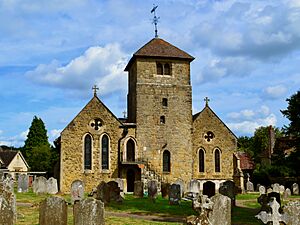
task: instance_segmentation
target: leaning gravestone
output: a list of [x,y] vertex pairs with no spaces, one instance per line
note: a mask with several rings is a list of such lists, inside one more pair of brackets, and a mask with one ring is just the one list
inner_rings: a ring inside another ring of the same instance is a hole
[[18,192],[28,192],[28,190],[29,178],[27,174],[20,174],[18,178]]
[[99,200],[97,200],[93,198],[89,198],[75,202],[73,210],[74,218],[74,225],[103,225],[105,224],[104,213],[104,203]]
[[299,225],[300,223],[300,201],[290,201],[284,206],[283,211],[287,218],[286,225]]
[[179,178],[180,179],[178,179],[173,183],[176,184],[180,185],[180,194],[182,198],[184,196],[185,188],[184,184],[185,186],[185,184],[183,180]]
[[235,189],[235,185],[233,181],[227,180],[229,181],[226,181],[222,183],[221,184],[220,188],[219,189],[219,193],[228,197],[232,200],[231,201],[232,206],[235,206],[235,196],[236,194]]
[[80,200],[83,199],[84,195],[84,186],[83,182],[79,180],[76,180],[72,182],[71,187],[71,198],[72,204],[75,202]]
[[289,198],[291,195],[291,191],[288,187],[284,192],[283,197],[285,199]]
[[39,212],[39,224],[42,225],[67,225],[67,215],[68,209],[66,201],[62,198],[61,197],[51,196],[44,200],[40,203]]
[[58,187],[57,180],[54,178],[52,177],[48,179],[46,183],[47,185],[47,193],[52,194],[56,194],[58,191]]
[[274,183],[276,184],[273,184],[273,192],[281,193],[280,192],[280,185],[278,183]]
[[247,192],[253,192],[254,190],[254,186],[252,182],[248,180],[246,184],[246,188]]
[[296,183],[295,182],[292,186],[292,191],[293,195],[299,195],[299,185]]
[[171,184],[162,182],[161,185],[161,194],[163,198],[164,198],[168,197],[169,193],[170,185]]
[[212,210],[209,214],[209,219],[212,225],[231,225],[231,199],[228,197],[223,195],[217,194],[210,198],[213,203],[213,207]]
[[16,220],[16,214],[17,216],[16,209],[16,199],[14,193],[6,190],[5,189],[1,189],[0,192],[0,224],[3,225],[11,225],[15,224]]
[[109,192],[107,193],[109,196],[109,200],[114,202],[121,203],[123,202],[123,200],[120,194],[120,189],[117,182],[113,181],[108,182],[107,184],[109,188]]
[[261,195],[264,194],[266,194],[266,188],[264,186],[260,185],[259,187],[259,191]]
[[149,199],[153,201],[154,203],[157,197],[158,183],[156,180],[151,180],[149,181],[148,182],[148,195]]
[[41,176],[42,177],[37,177],[36,179],[35,190],[37,194],[42,194],[47,193],[47,180],[46,178]]
[[97,200],[101,200],[104,204],[106,204],[110,202],[110,192],[109,194],[110,189],[109,185],[106,182],[102,181],[97,187],[96,198]]
[[173,184],[170,186],[169,193],[169,204],[172,205],[178,205],[180,203],[181,197],[181,188],[179,184]]
[[144,194],[144,185],[142,181],[135,181],[134,184],[134,191],[133,195],[136,197],[143,198]]

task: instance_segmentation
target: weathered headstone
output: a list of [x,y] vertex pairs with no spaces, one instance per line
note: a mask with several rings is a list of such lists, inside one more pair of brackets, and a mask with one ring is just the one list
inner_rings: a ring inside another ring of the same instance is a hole
[[193,199],[193,205],[192,203],[193,208],[198,214],[196,217],[195,215],[189,216],[187,218],[187,225],[211,225],[209,217],[209,213],[212,211],[214,203],[209,199],[207,195],[198,195],[197,197]]
[[216,225],[221,225],[219,224],[226,225],[231,225],[231,199],[228,197],[223,195],[217,194],[211,198],[211,200],[214,204],[213,205],[212,211],[209,214],[209,219],[211,223],[211,224]]
[[296,183],[295,182],[292,186],[292,191],[293,195],[299,195],[299,185]]
[[260,185],[259,187],[259,191],[261,195],[264,194],[266,194],[266,188],[264,186]]
[[173,184],[170,186],[169,193],[169,204],[172,205],[178,205],[180,203],[181,197],[181,190],[180,190],[181,188],[179,184]]
[[41,176],[42,177],[37,177],[36,180],[35,186],[35,190],[37,194],[42,194],[47,193],[47,180],[46,178]]
[[58,191],[58,187],[57,180],[54,178],[52,177],[48,179],[46,183],[47,185],[47,193],[52,194],[56,194]]
[[20,174],[18,178],[18,192],[28,192],[29,178],[27,174]]
[[233,181],[228,181],[230,180],[226,181],[222,183],[221,184],[220,188],[219,189],[219,193],[223,195],[228,196],[231,200],[232,207],[233,206],[235,206],[235,194],[236,196],[235,188],[236,190],[235,185]]
[[115,182],[116,181],[117,182],[120,189],[120,194],[123,199],[124,197],[124,180],[120,178],[116,178]]
[[180,179],[178,179],[173,183],[176,184],[180,185],[180,194],[182,198],[184,196],[185,188],[185,184],[183,180],[179,178]]
[[88,198],[83,200],[77,201],[75,202],[73,210],[74,220],[74,225],[103,225],[105,224],[104,213],[104,203],[99,200],[97,200],[93,198]]
[[285,188],[283,185],[280,185],[279,188],[279,192],[282,196],[284,194]]
[[123,200],[120,194],[120,189],[117,182],[115,181],[111,181],[107,183],[107,184],[109,188],[109,192],[107,193],[109,196],[109,200],[114,202],[121,203],[123,202]]
[[83,182],[79,180],[76,180],[72,182],[71,187],[71,199],[72,203],[73,203],[82,199],[83,199],[84,195],[84,186]]
[[281,193],[280,192],[280,185],[278,183],[274,183],[276,184],[273,184],[273,192]]
[[63,198],[55,196],[51,196],[44,200],[40,203],[39,212],[39,224],[42,225],[67,225],[67,215],[68,209],[66,201]]
[[157,198],[158,184],[157,180],[152,180],[148,181],[148,195],[149,199],[153,201],[153,203],[156,199]]
[[271,208],[271,213],[268,213],[264,211],[261,211],[258,215],[254,216],[259,219],[265,224],[272,222],[273,225],[280,225],[280,222],[286,222],[286,217],[283,215],[279,213],[280,205],[276,200],[276,198],[272,198],[270,203],[269,204]]
[[257,198],[257,202],[261,205],[261,207],[260,211],[264,211],[269,212],[271,211],[271,209],[269,205],[269,201],[270,199],[267,194],[262,194]]
[[268,194],[274,191],[273,190],[272,188],[268,188],[266,193]]
[[99,200],[100,200],[105,204],[106,204],[110,202],[110,192],[109,194],[110,189],[109,185],[106,182],[102,181],[97,187],[96,199]]
[[246,187],[247,192],[253,192],[254,191],[254,187],[253,183],[249,180],[248,182],[247,180]]
[[286,225],[299,225],[300,223],[300,201],[290,201],[284,206],[283,211],[286,216]]
[[163,198],[164,198],[168,197],[169,193],[170,185],[171,184],[162,182],[161,185],[161,194]]
[[144,185],[142,181],[135,181],[134,184],[134,194],[132,194],[136,197],[143,198],[144,194]]
[[14,191],[14,182],[13,178],[9,176],[10,177],[6,177],[1,183],[2,183],[0,186],[2,186],[2,189],[8,192],[13,193]]
[[288,187],[284,192],[283,197],[285,199],[289,198],[291,195],[291,191]]
[[16,220],[16,199],[14,193],[6,190],[5,189],[1,189],[0,192],[0,224],[7,225],[11,225],[15,224]]
[[192,179],[188,184],[187,192],[189,196],[194,198],[195,197],[199,195],[200,189],[200,182],[198,180]]
[[271,198],[276,198],[276,200],[279,204],[281,207],[281,197],[280,193],[274,192],[272,192],[268,194],[269,202],[273,199]]

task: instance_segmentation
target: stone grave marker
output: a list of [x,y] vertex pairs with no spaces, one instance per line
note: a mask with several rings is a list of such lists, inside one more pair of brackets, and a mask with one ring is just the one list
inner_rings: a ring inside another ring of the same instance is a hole
[[134,191],[133,195],[136,197],[143,198],[144,194],[144,185],[142,181],[135,181],[134,184]]
[[192,203],[193,210],[197,212],[198,214],[197,216],[193,215],[187,217],[186,222],[187,220],[187,225],[208,225],[212,224],[210,222],[209,214],[212,210],[213,208],[213,204],[214,204],[211,200],[207,195],[198,195],[197,197],[193,199],[193,205]]
[[279,188],[279,192],[282,196],[284,194],[285,188],[283,185],[280,185]]
[[123,199],[124,197],[124,180],[120,178],[116,178],[115,182],[116,181],[117,182],[120,189],[120,194]]
[[119,187],[117,182],[115,181],[111,181],[106,184],[109,186],[109,192],[107,194],[109,195],[110,201],[116,202],[118,203],[122,203],[123,201],[123,200],[120,194],[120,187]]
[[268,194],[274,191],[273,190],[272,188],[268,188],[267,190],[267,194]]
[[104,204],[106,204],[110,202],[110,192],[109,194],[110,189],[109,185],[106,182],[102,181],[97,187],[96,198],[97,200],[101,200]]
[[275,197],[277,202],[278,202],[281,207],[281,197],[280,193],[274,192],[272,192],[268,194],[269,202],[271,201],[273,197]]
[[246,184],[246,188],[247,192],[253,192],[254,190],[254,185],[253,184],[249,179]]
[[270,200],[267,194],[262,194],[257,198],[257,202],[261,205],[261,207],[260,211],[264,211],[269,212],[271,211],[271,209],[268,203],[269,203],[269,199]]
[[29,180],[29,178],[27,174],[20,174],[18,178],[18,192],[28,192]]
[[66,201],[63,198],[55,196],[51,196],[41,202],[39,208],[39,224],[42,225],[67,225],[67,217],[68,209]]
[[295,182],[292,186],[292,191],[293,195],[299,195],[299,185],[296,183]]
[[175,183],[171,185],[169,191],[169,204],[172,205],[176,205],[180,204],[181,196],[181,188],[179,184],[175,184]]
[[169,193],[170,185],[169,183],[162,182],[161,185],[161,194],[163,198],[164,198],[168,197]]
[[200,182],[198,180],[194,179],[192,179],[188,184],[187,193],[188,191],[188,196],[193,198],[199,195],[200,189]]
[[158,181],[156,180],[152,180],[148,181],[148,198],[154,202],[155,202],[156,198],[157,198],[158,186]]
[[264,194],[266,194],[266,188],[262,185],[259,186],[259,191],[261,195]]
[[289,198],[291,195],[291,191],[288,187],[284,192],[283,197],[285,199]]
[[182,198],[184,196],[185,188],[185,184],[183,180],[179,178],[180,179],[178,179],[173,183],[176,184],[180,185],[180,192]]
[[42,194],[47,193],[47,179],[45,177],[41,176],[39,177],[37,177],[36,180],[35,186],[35,190],[37,194]]
[[47,185],[47,193],[52,194],[57,194],[58,190],[58,186],[57,181],[55,178],[52,177],[48,179],[46,183]]
[[73,210],[74,220],[74,225],[103,225],[105,224],[104,211],[104,203],[99,200],[97,200],[93,198],[88,198],[83,200],[77,201],[75,202]]
[[213,203],[213,207],[212,210],[209,214],[209,219],[212,225],[231,225],[231,200],[229,197],[219,194],[217,194],[210,198]]
[[74,203],[74,202],[78,201],[82,199],[83,199],[84,195],[84,185],[82,181],[80,180],[76,180],[72,182],[71,187],[71,200],[73,205]]
[[16,214],[17,216],[16,209],[16,199],[14,193],[7,190],[6,191],[6,187],[2,187],[5,188],[5,189],[1,189],[0,192],[0,224],[7,225],[14,225],[16,221]]
[[236,190],[235,185],[233,181],[227,180],[229,181],[226,181],[222,183],[221,184],[220,188],[219,189],[219,193],[223,195],[228,196],[231,200],[232,207],[233,206],[235,206],[235,194],[236,196],[235,188]]
[[278,183],[274,183],[276,184],[273,184],[273,192],[281,193],[280,192],[280,185]]
[[283,211],[286,216],[286,225],[299,225],[300,223],[300,201],[290,201],[283,207]]

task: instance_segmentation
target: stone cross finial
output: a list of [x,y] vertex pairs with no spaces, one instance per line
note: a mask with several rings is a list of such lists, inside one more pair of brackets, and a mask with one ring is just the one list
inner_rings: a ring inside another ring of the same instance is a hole
[[208,106],[208,102],[211,100],[207,97],[205,97],[204,100],[206,102],[206,106]]
[[280,206],[278,202],[277,202],[275,197],[273,197],[272,196],[271,201],[269,204],[272,210],[272,213],[268,213],[264,211],[261,211],[258,215],[254,216],[259,219],[265,224],[269,223],[267,222],[272,222],[273,225],[280,225],[280,222],[282,222],[286,223],[287,218],[286,217],[284,214],[280,214],[279,211]]
[[94,85],[92,88],[92,89],[94,92],[94,96],[97,96],[97,90],[98,90],[100,89],[96,86],[98,85]]
[[124,118],[126,118],[127,113],[124,109],[123,114]]

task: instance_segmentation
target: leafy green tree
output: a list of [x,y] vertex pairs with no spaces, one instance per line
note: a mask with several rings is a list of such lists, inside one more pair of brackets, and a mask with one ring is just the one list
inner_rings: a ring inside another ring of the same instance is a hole
[[24,157],[25,157],[32,171],[47,171],[50,169],[51,165],[50,158],[51,160],[51,150],[50,145],[48,141],[47,131],[45,127],[44,122],[39,118],[35,116],[34,117],[28,132],[27,139],[25,140],[25,144],[23,148]]

